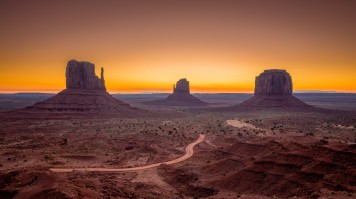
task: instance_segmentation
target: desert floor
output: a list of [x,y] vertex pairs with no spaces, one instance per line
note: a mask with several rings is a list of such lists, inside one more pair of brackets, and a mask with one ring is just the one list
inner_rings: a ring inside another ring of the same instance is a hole
[[[4,113],[0,120],[0,198],[290,198],[356,198],[356,112],[282,109],[247,110],[191,109],[174,109],[169,111],[180,112],[177,114],[137,118],[102,118],[42,119],[30,118],[25,119],[7,118]],[[92,168],[110,169],[133,168],[174,160],[184,155],[186,147],[197,140],[200,134],[204,138],[194,146],[194,155],[174,164],[160,164],[155,167],[136,170],[86,171]],[[71,168],[72,172],[53,172],[52,168]]]

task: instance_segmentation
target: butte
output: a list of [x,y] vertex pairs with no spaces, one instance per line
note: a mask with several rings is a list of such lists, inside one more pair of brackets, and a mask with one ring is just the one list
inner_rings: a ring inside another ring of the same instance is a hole
[[132,107],[128,104],[111,96],[106,90],[104,75],[104,69],[101,67],[101,77],[96,76],[95,71],[95,65],[90,62],[71,60],[67,63],[65,77],[66,75],[66,89],[60,92],[56,95],[44,101],[36,103],[32,106],[26,108],[22,111],[36,113],[73,114],[90,114],[92,113],[96,115],[131,115],[146,112],[143,110]]
[[189,81],[186,80],[188,79],[183,78],[178,81],[173,87],[173,93],[166,98],[162,100],[145,102],[143,103],[149,105],[168,106],[205,106],[209,103],[202,101],[190,93],[190,88]]
[[240,107],[312,107],[293,96],[293,88],[292,79],[290,75],[286,70],[275,69],[266,70],[255,78],[255,85],[254,96],[238,105]]

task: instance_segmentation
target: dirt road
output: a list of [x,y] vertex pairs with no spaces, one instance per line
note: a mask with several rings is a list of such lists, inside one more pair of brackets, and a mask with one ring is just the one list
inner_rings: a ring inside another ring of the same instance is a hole
[[160,166],[162,164],[175,164],[184,161],[189,158],[194,154],[194,149],[193,151],[194,146],[198,144],[204,140],[205,136],[205,135],[200,134],[198,139],[194,142],[189,144],[185,149],[185,154],[182,156],[176,159],[164,162],[163,162],[152,164],[137,167],[125,168],[50,168],[50,171],[55,172],[69,172],[78,171],[97,172],[125,172],[142,170],[149,169],[151,168]]

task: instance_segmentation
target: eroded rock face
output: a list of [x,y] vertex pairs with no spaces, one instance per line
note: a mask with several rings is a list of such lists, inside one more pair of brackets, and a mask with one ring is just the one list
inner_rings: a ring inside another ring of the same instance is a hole
[[89,62],[79,62],[75,60],[71,60],[67,63],[66,72],[66,88],[69,89],[79,89],[100,90],[106,90],[104,76],[104,70],[105,69],[101,68],[101,78],[95,75],[95,65]]
[[255,84],[255,91],[253,97],[245,101],[240,104],[241,107],[304,107],[311,107],[292,95],[293,90],[292,89],[292,80],[290,74],[285,70],[273,69],[269,69],[271,70],[266,70],[258,76],[256,77]]
[[186,80],[188,79],[183,78],[184,79],[180,79],[173,88],[173,93],[188,93],[189,95],[190,91],[189,81]]
[[258,96],[280,95],[292,95],[292,80],[290,74],[284,70],[273,69],[269,70],[266,70],[258,76],[256,77],[255,84],[255,95]]

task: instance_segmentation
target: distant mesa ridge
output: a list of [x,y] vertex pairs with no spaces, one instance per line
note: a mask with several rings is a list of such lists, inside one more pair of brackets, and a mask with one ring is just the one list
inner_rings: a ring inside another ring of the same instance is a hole
[[149,105],[168,106],[205,106],[209,103],[202,101],[191,94],[190,93],[190,86],[189,82],[186,78],[182,78],[174,85],[173,86],[173,93],[166,98],[162,100],[145,102],[143,103]]
[[266,70],[255,78],[255,88],[253,97],[241,103],[239,106],[252,107],[309,107],[311,106],[306,104],[292,95],[293,91],[292,79],[290,75],[286,70],[275,69]]
[[37,103],[32,106],[27,108],[27,110],[35,111],[59,113],[72,113],[77,112],[110,114],[119,115],[134,114],[146,111],[132,107],[128,104],[111,96],[106,90],[104,76],[104,69],[101,67],[101,77],[96,76],[95,71],[95,65],[89,62],[72,60],[67,62],[65,77],[66,75],[66,89],[60,92],[56,95],[44,101]]

